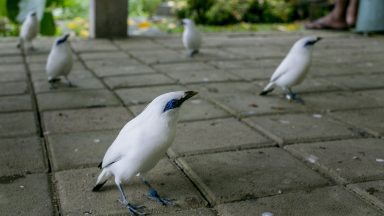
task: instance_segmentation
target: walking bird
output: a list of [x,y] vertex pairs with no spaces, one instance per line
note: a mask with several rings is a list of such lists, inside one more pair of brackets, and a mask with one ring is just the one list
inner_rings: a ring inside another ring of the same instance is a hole
[[192,57],[199,52],[199,51],[201,44],[201,37],[200,33],[196,27],[193,21],[189,19],[183,19],[182,22],[184,26],[184,28],[182,40],[184,47],[187,49],[188,53],[189,56]]
[[68,76],[72,68],[73,64],[73,60],[72,53],[68,40],[69,34],[63,36],[56,39],[52,47],[48,57],[46,67],[46,71],[51,88],[55,88],[54,83],[60,81],[60,77],[64,77],[66,79],[68,86],[73,86],[71,82],[69,81]]
[[125,194],[122,184],[131,180],[134,176],[139,175],[144,183],[149,187],[149,197],[159,202],[164,205],[172,204],[171,200],[160,197],[156,190],[153,188],[145,178],[145,174],[155,166],[163,156],[174,140],[180,107],[187,100],[197,94],[197,92],[191,91],[176,91],[163,94],[154,99],[140,114],[125,125],[107,151],[102,161],[99,166],[102,170],[97,179],[96,185],[92,191],[99,191],[109,178],[113,175],[116,184],[121,196],[120,202],[126,207],[131,214],[138,215],[145,215],[140,210],[141,206],[136,206],[129,202]]
[[296,85],[300,84],[304,79],[309,70],[311,62],[313,47],[318,41],[323,38],[311,36],[309,37],[305,37],[297,41],[293,46],[287,55],[281,63],[277,68],[273,74],[268,84],[260,94],[261,95],[265,95],[274,90],[274,87],[277,86],[281,87],[285,93],[287,99],[302,102],[302,100],[296,94],[292,92],[291,88]]

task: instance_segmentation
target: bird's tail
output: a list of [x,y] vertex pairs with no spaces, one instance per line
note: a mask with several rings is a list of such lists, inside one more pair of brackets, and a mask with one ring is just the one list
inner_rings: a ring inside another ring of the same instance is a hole
[[98,177],[96,184],[93,188],[92,191],[95,192],[99,191],[102,187],[107,181],[110,176],[111,176],[110,172],[106,171],[106,169],[103,169],[99,176]]
[[259,95],[263,96],[268,94],[268,93],[273,91],[274,89],[275,84],[272,82],[270,82]]
[[199,53],[199,50],[192,50],[189,55],[190,57],[194,57],[193,56]]

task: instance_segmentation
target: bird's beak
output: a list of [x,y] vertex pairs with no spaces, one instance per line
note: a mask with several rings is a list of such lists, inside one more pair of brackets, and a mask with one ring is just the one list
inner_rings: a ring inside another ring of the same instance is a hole
[[66,34],[63,38],[63,41],[65,41],[69,38],[70,34]]
[[186,91],[184,97],[183,96],[180,100],[182,101],[180,102],[184,102],[190,98],[198,94],[198,92],[192,91]]
[[36,12],[32,12],[31,15],[32,16],[36,16]]
[[322,40],[322,37],[317,37],[317,38],[314,43],[317,43],[318,41]]

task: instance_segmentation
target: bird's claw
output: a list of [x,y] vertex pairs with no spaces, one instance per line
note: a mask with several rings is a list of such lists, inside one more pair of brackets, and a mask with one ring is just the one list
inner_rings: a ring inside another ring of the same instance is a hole
[[304,104],[304,101],[295,93],[288,93],[285,95],[286,99],[288,99],[290,101],[294,101],[299,103]]
[[124,207],[128,209],[129,213],[132,215],[145,215],[147,214],[138,210],[142,209],[146,207],[142,205],[134,205],[127,202],[129,201],[125,200],[120,200],[119,198],[119,201]]
[[159,195],[155,189],[151,188],[152,189],[149,189],[148,193],[148,197],[153,200],[165,206],[170,205],[175,205],[174,203],[174,199],[163,198],[159,196]]

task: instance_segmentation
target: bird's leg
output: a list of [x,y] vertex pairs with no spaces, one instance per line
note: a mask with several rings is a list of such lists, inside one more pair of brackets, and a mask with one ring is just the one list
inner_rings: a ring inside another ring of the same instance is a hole
[[303,103],[305,102],[296,94],[297,93],[292,92],[291,88],[286,88],[287,90],[286,97],[288,100],[292,100],[296,102]]
[[148,193],[148,197],[151,199],[156,201],[165,206],[166,205],[174,205],[174,200],[160,197],[160,196],[157,191],[157,190],[153,188],[147,180],[141,175],[140,176],[144,184],[149,188]]
[[68,87],[74,87],[76,86],[72,84],[70,80],[69,80],[67,76],[64,76],[65,79],[67,83]]
[[125,193],[121,184],[117,184],[117,186],[120,192],[121,198],[119,201],[124,207],[128,209],[129,213],[133,215],[147,215],[143,212],[139,211],[139,209],[144,208],[144,206],[137,206],[129,203],[126,197]]
[[19,49],[22,49],[23,47],[23,42],[21,38],[20,37],[18,43],[16,47]]
[[195,57],[193,56],[199,53],[199,50],[191,50],[190,52],[189,50],[188,56],[192,58],[193,57]]

